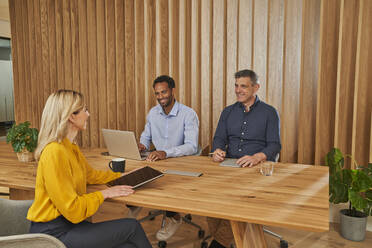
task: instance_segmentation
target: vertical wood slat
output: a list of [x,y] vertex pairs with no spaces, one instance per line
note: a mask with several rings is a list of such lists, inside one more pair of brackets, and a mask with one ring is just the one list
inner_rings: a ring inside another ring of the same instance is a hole
[[[57,57],[56,36],[56,31],[55,24],[56,26],[55,5],[55,1],[51,0],[48,0],[48,9],[47,7],[48,15],[48,28],[49,50],[49,64],[50,68],[49,79],[50,81],[49,86],[50,87],[46,86],[44,88],[44,98],[45,100],[49,96],[50,92],[53,92],[58,89],[58,85],[57,83],[58,79],[57,66]],[[51,91],[46,91],[48,90],[48,87]]]
[[283,78],[283,66],[284,26],[284,0],[279,0],[277,1],[269,1],[269,8],[268,21],[269,25],[268,30],[268,50],[266,86],[266,102],[275,107],[280,114],[281,112],[281,106]]
[[223,0],[213,1],[213,66],[213,70],[212,93],[213,91],[212,100],[212,129],[214,134],[222,109],[225,105],[225,81],[226,74],[224,64],[226,54],[225,45],[225,26],[225,8]]
[[[114,8],[115,24],[115,64],[112,66],[115,66],[116,76],[115,80],[116,84],[116,107],[115,105],[116,113],[116,117],[114,117],[117,121],[117,127],[121,127],[122,129],[127,130],[128,128],[128,124],[126,120],[128,120],[128,111],[126,107],[126,103],[131,104],[129,100],[128,93],[128,88],[131,83],[129,80],[127,81],[125,76],[131,72],[126,73],[127,65],[131,65],[130,64],[131,57],[126,57],[128,50],[131,46],[127,43],[125,19],[126,19],[124,2],[119,0],[115,2]],[[131,1],[125,1],[127,5]],[[130,33],[130,30],[127,31]]]
[[[49,49],[43,49],[43,46],[48,43],[42,43],[41,38],[42,29],[41,18],[41,1],[33,1],[34,7],[35,29],[35,48],[40,44],[42,49],[35,49],[36,63],[36,78],[37,82],[43,82],[44,82],[43,65],[44,67],[43,60],[48,56],[43,55],[43,51],[46,50],[46,55],[48,50]],[[34,118],[35,116],[34,122],[35,120],[34,126],[36,127],[40,126],[41,111],[40,110],[43,106],[44,103],[43,98],[43,92],[42,83],[33,84],[33,88],[37,91],[33,97],[36,97],[35,104],[33,108]],[[45,77],[48,77],[49,73],[47,71]],[[44,34],[46,29],[44,27]]]
[[[105,0],[97,0],[96,10],[97,30],[97,62],[99,66],[97,68],[97,73],[98,87],[97,87],[99,94],[98,114],[99,122],[99,128],[108,128],[108,116],[107,97],[107,93],[106,66],[106,32],[105,9]],[[104,145],[102,133],[99,129],[99,142],[101,147]]]
[[357,160],[360,165],[367,165],[369,157],[369,139],[368,134],[371,132],[370,127],[371,120],[369,116],[372,110],[372,97],[371,99],[372,86],[370,82],[372,81],[372,73],[371,69],[372,65],[372,59],[370,55],[367,51],[371,49],[372,39],[372,32],[371,28],[372,20],[372,1],[360,0],[359,16],[358,37],[357,44],[356,67],[354,98],[353,124],[352,135],[352,154]]
[[63,18],[62,1],[56,1],[55,4],[55,22],[56,44],[56,54],[57,62],[56,60],[57,76],[56,81],[57,89],[61,89],[65,88],[65,81],[64,76],[65,78],[64,57],[64,53],[63,32]]
[[[28,21],[28,5],[27,3],[22,6],[21,7],[22,14],[25,18],[21,19],[23,20],[22,25],[23,35],[24,41],[23,46],[24,64],[24,68],[23,72],[24,76],[24,87],[22,91],[21,89],[21,93],[23,90],[23,95],[22,100],[31,104],[32,107],[32,101],[30,91],[31,91],[30,74],[30,69],[29,44],[28,40],[29,42]],[[24,113],[25,119],[32,121],[31,118],[31,108],[25,108]]]
[[89,109],[91,114],[89,122],[90,140],[90,146],[94,147],[98,145],[98,113],[97,92],[97,71],[96,69],[98,65],[97,62],[97,28],[96,5],[96,0],[87,0],[87,20],[88,24],[87,26],[87,30],[88,48],[87,46],[88,54],[88,78],[89,82],[86,94],[89,100],[90,101],[86,103],[89,104]]
[[38,111],[39,122],[41,117],[41,111],[43,108],[47,98],[50,91],[50,69],[51,71],[50,62],[50,58],[49,35],[49,25],[50,21],[48,15],[49,11],[48,10],[49,5],[47,0],[40,0],[40,35],[38,39],[37,44],[41,44],[42,49],[38,49],[39,54],[40,58],[40,66],[38,66],[38,73],[40,77],[41,83],[39,83],[39,102],[38,107],[37,113]]
[[179,1],[178,34],[178,49],[180,49],[176,52],[178,56],[178,70],[179,76],[177,84],[179,89],[178,94],[178,101],[182,102],[186,102],[186,72],[184,68],[184,64],[186,63],[186,28],[186,21],[187,23],[186,16],[186,4],[187,0],[181,0]]
[[319,164],[323,163],[325,154],[332,148],[333,144],[335,114],[335,106],[337,74],[338,39],[339,33],[339,22],[340,2],[336,0],[321,1],[321,13],[320,28],[321,32],[320,39],[318,88],[317,89],[317,105],[316,126],[315,149],[315,164]]
[[[136,82],[134,78],[135,76],[135,45],[136,47],[135,38],[135,28],[133,24],[135,16],[134,15],[134,1],[125,1],[125,11],[124,15],[125,19],[125,73],[126,97],[127,101],[123,103],[123,107],[127,109],[125,117],[122,112],[117,115],[123,115],[125,118],[127,125],[127,129],[132,131],[136,131],[136,121],[137,123],[136,114],[137,110],[136,99],[138,96],[136,93]],[[119,85],[125,82],[121,82],[118,80]],[[119,124],[120,128],[123,127]],[[136,111],[131,111],[134,109]]]
[[72,80],[72,88],[75,90],[80,92],[80,84],[79,65],[79,31],[78,24],[79,26],[78,17],[78,5],[77,1],[71,0],[70,1],[70,10],[71,32],[71,52]]
[[316,107],[313,102],[316,102],[316,98],[318,75],[318,67],[319,33],[320,5],[320,0],[309,1],[303,0],[303,19],[302,40],[301,63],[301,76],[300,95],[298,135],[298,163],[314,164],[315,149],[313,145],[315,141],[316,111]]
[[179,83],[179,31],[179,24],[178,26],[180,16],[179,15],[179,1],[169,1],[169,10],[173,10],[169,12],[169,25],[168,23],[169,31],[169,56],[168,54],[169,62],[169,74],[175,81],[177,85],[176,86],[175,93],[176,99],[180,100],[179,97],[180,86]]
[[178,68],[179,78],[178,84],[179,90],[178,94],[179,98],[179,101],[189,106],[191,101],[190,96],[191,96],[190,92],[191,90],[190,79],[190,35],[190,18],[188,18],[190,11],[190,1],[182,0],[179,3],[180,12],[179,13],[179,47],[178,45],[179,51],[178,55],[179,59],[179,70]]
[[27,76],[28,76],[27,82],[29,83],[27,86],[27,91],[26,96],[31,105],[30,111],[27,116],[33,125],[37,125],[37,114],[32,114],[36,112],[37,104],[38,92],[36,84],[32,84],[32,82],[37,82],[37,73],[36,71],[37,67],[36,62],[35,35],[36,17],[34,14],[34,2],[29,1],[26,3],[27,7],[27,26],[26,30],[28,38],[27,48],[25,50],[27,51],[26,55],[27,59],[27,63],[29,63]]
[[211,43],[212,39],[212,4],[211,0],[207,0],[205,1],[201,1],[201,11],[204,15],[201,15],[201,91],[205,94],[202,94],[201,99],[201,113],[200,120],[201,118],[200,133],[199,137],[202,147],[210,143],[211,135],[212,135],[211,128],[211,102],[212,98],[211,91],[212,73],[211,69],[213,56],[210,56],[212,49]]
[[[268,0],[260,0],[254,2],[254,20],[253,33],[255,34],[253,37],[253,63],[252,67],[258,76],[259,81],[260,85],[260,88],[257,94],[260,98],[262,100],[266,101],[266,87],[267,81],[266,83],[267,51],[267,32],[268,26],[267,28],[268,18]],[[257,30],[257,32],[254,31]]]
[[62,20],[63,46],[63,50],[64,56],[63,54],[64,74],[65,83],[64,88],[67,89],[72,89],[73,87],[72,76],[72,58],[71,53],[72,55],[71,42],[71,25],[70,18],[70,0],[63,0],[62,3]]
[[200,118],[201,110],[200,106],[201,100],[201,86],[200,79],[201,71],[200,66],[201,68],[200,42],[201,42],[200,38],[200,34],[201,30],[200,23],[201,5],[199,0],[192,0],[191,3],[191,49],[190,53],[191,57],[191,72],[190,70],[191,75],[190,80],[191,78],[191,102],[190,107],[194,109]]
[[134,35],[135,47],[135,81],[136,89],[135,87],[136,95],[136,110],[137,110],[135,115],[136,119],[136,129],[137,139],[139,139],[139,136],[143,129],[145,124],[145,102],[143,98],[145,97],[145,74],[144,65],[145,53],[145,49],[144,36],[145,38],[144,29],[145,31],[144,22],[144,5],[143,1],[134,1],[135,3],[134,9],[135,21]]
[[116,94],[117,90],[116,79],[116,71],[115,62],[116,64],[115,55],[116,48],[115,41],[115,8],[114,1],[106,1],[105,4],[106,33],[106,61],[107,75],[106,73],[107,80],[106,84],[107,88],[108,116],[108,128],[112,129],[116,129],[117,125],[117,112],[116,114],[117,103]]
[[235,78],[234,80],[234,75],[237,70],[237,52],[238,52],[237,48],[238,42],[237,43],[238,37],[238,11],[239,11],[238,7],[239,1],[237,0],[233,0],[228,3],[226,11],[226,17],[227,15],[226,24],[226,101],[226,105],[230,105],[234,103],[236,99],[234,88]]
[[298,144],[298,131],[297,127],[298,123],[298,112],[300,80],[300,73],[301,37],[302,21],[301,17],[302,9],[302,2],[295,0],[289,0],[285,2],[285,16],[284,47],[284,57],[283,80],[282,106],[281,121],[282,132],[281,139],[283,144],[281,154],[281,161],[286,162],[297,160]]
[[169,33],[168,26],[168,0],[156,0],[156,76],[168,74],[169,70],[169,64],[168,42],[169,38],[168,37]]
[[154,25],[156,21],[155,14],[155,5],[154,1],[149,0],[145,0],[144,9],[144,14],[145,36],[144,40],[145,42],[145,59],[144,63],[145,67],[145,92],[144,96],[145,100],[145,112],[146,114],[155,103],[155,99],[153,95],[152,83],[155,77],[156,70],[155,66],[156,60],[156,46],[155,48],[156,36],[155,29]]
[[353,120],[349,117],[353,115],[353,101],[354,95],[355,73],[356,51],[357,41],[358,23],[359,1],[343,0],[345,1],[341,1],[340,12],[340,19],[338,56],[337,73],[336,103],[335,116],[335,125],[334,146],[340,149],[344,154],[351,154],[352,125]]
[[239,11],[238,16],[239,17],[238,24],[238,70],[246,69],[248,68],[252,68],[252,56],[253,58],[252,49],[252,45],[253,41],[252,40],[254,35],[252,31],[253,31],[253,0],[239,0],[238,11]]

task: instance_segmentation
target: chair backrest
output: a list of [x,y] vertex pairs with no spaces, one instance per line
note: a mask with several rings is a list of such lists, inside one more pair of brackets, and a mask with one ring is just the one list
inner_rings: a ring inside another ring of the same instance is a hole
[[31,205],[33,201],[31,200],[16,200],[0,199],[0,236],[5,236],[29,233],[30,221],[26,219],[27,214],[28,210]]
[[275,158],[275,162],[278,162],[280,157],[280,153],[278,153]]
[[209,145],[207,145],[203,147],[200,146],[202,145],[198,145],[198,150],[196,154],[193,155],[198,156],[208,156],[209,150]]

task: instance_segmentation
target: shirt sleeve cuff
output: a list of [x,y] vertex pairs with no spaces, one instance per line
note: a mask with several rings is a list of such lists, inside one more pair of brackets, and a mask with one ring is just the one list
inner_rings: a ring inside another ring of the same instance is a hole
[[173,156],[173,151],[172,150],[174,149],[167,149],[163,151],[166,153],[166,158],[173,157],[174,155]]
[[102,192],[100,191],[96,191],[98,192],[95,192],[99,200],[100,205],[104,202],[104,198]]

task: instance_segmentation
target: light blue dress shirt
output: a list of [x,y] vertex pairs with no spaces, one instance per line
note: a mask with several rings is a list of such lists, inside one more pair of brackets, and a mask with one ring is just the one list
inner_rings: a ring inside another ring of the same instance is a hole
[[197,153],[198,145],[199,121],[196,112],[192,109],[176,101],[172,109],[168,115],[165,114],[160,104],[157,105],[150,110],[147,116],[147,122],[140,138],[140,141],[148,150],[152,141],[157,151],[158,150],[165,151],[168,158],[169,157],[176,157],[190,155]]

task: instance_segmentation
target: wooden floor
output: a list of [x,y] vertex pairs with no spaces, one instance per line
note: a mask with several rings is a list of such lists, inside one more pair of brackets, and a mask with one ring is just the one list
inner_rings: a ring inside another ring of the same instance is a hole
[[[298,248],[372,248],[372,232],[367,232],[366,239],[362,242],[355,242],[349,241],[341,237],[338,231],[338,225],[330,224],[330,231],[325,233],[315,233],[303,231],[286,229],[273,227],[269,227],[268,229],[277,233],[284,237],[289,243],[289,247]],[[167,248],[199,248],[201,244],[201,240],[198,237],[198,231],[196,228],[186,224],[183,224],[173,237],[168,241]],[[160,228],[161,222],[161,216],[158,216],[152,221],[143,222],[142,224],[154,248],[158,247],[155,235],[156,231]],[[268,248],[279,248],[279,240],[265,233],[265,238],[268,244]],[[205,229],[207,234],[208,234],[207,224],[205,218],[206,217],[192,216],[194,222],[200,225]],[[0,194],[0,198],[9,198],[5,195],[8,191],[7,188],[0,187],[0,191],[4,194]],[[98,215],[96,219],[97,220],[101,218],[106,219],[110,219],[114,217],[108,215],[108,212],[104,212],[104,217]],[[142,218],[148,214],[149,209],[143,209],[138,218]],[[127,211],[125,207],[120,211],[116,211],[116,216],[120,213],[120,215],[125,216]],[[112,205],[112,209],[117,209],[118,206]],[[111,205],[111,203],[104,202],[107,205]]]
[[[367,232],[366,239],[362,242],[355,242],[349,241],[341,237],[338,231],[338,225],[330,225],[331,231],[324,233],[315,233],[304,231],[270,227],[268,229],[277,233],[284,237],[289,243],[289,247],[298,248],[368,248],[372,248],[372,232]],[[167,248],[197,248],[201,247],[201,241],[198,237],[198,229],[187,224],[183,224],[173,237],[168,241]],[[158,216],[155,220],[143,222],[142,224],[154,248],[158,247],[157,244],[158,242],[155,237],[156,231],[160,228],[162,216]],[[279,240],[265,233],[265,237],[268,244],[268,248],[279,248]],[[205,217],[197,216],[192,216],[193,221],[204,228],[208,234],[207,224]],[[137,219],[144,217],[148,214],[149,209],[143,209]],[[111,210],[109,205],[112,203],[105,202],[107,210],[112,213],[116,207],[113,204]],[[126,216],[126,209],[120,212],[124,216]],[[106,211],[105,216],[106,219],[108,217]],[[96,219],[100,219],[99,215]]]
[[[362,242],[354,242],[346,240],[339,235],[338,230],[338,226],[334,225],[330,225],[331,231],[324,233],[315,233],[303,231],[269,227],[269,230],[277,233],[284,237],[289,243],[289,247],[298,248],[365,248],[372,248],[372,232],[367,232],[366,239]],[[197,229],[187,224],[183,224],[174,236],[169,241],[167,247],[172,248],[200,248],[201,242],[197,237]],[[157,247],[157,241],[155,237],[155,233],[161,224],[161,217],[157,217],[154,221],[143,222],[143,226],[154,248]],[[268,244],[268,248],[279,248],[279,240],[265,233],[265,238]],[[193,216],[193,221],[207,229],[205,217]],[[141,216],[145,215],[148,211],[143,210],[140,215]],[[207,234],[208,230],[206,230]]]

